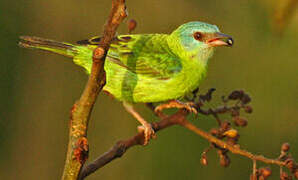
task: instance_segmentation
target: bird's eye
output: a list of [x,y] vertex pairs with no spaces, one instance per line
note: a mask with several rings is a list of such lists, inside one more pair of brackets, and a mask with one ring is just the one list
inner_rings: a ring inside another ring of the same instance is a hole
[[195,32],[193,35],[196,40],[201,41],[203,36],[202,37],[202,33],[200,32]]

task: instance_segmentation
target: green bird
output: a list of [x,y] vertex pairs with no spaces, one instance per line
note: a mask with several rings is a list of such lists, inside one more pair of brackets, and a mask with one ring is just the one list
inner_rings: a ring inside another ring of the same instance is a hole
[[[189,104],[176,101],[198,88],[202,80],[206,76],[208,61],[213,54],[215,47],[220,46],[233,46],[233,39],[229,36],[221,33],[217,26],[202,22],[189,22],[180,26],[170,34],[139,34],[119,35],[113,39],[108,51],[104,67],[106,74],[106,84],[102,89],[117,99],[123,102],[124,106],[128,112],[132,114],[142,125],[139,130],[144,132],[144,145],[148,143],[149,139],[155,136],[154,131],[149,123],[142,118],[133,108],[133,104],[138,103],[148,103],[170,101],[170,103],[167,107],[174,107],[185,108],[192,110]],[[88,40],[77,41],[77,45],[35,37],[22,36],[19,44],[21,47],[45,50],[73,58],[74,63],[84,68],[88,74],[90,74],[92,63],[93,50],[97,47],[101,37],[95,37]],[[163,109],[160,106],[158,110]]]

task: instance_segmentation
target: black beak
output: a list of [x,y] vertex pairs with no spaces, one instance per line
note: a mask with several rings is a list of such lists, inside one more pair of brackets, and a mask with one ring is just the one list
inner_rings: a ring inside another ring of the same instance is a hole
[[231,36],[221,33],[217,32],[219,33],[214,33],[212,37],[211,36],[209,40],[207,40],[207,44],[211,47],[222,46],[226,46],[230,47],[233,46],[234,42],[233,38]]

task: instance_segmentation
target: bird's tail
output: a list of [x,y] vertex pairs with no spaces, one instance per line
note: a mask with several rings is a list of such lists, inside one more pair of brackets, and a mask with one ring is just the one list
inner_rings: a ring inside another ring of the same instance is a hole
[[66,56],[70,57],[74,57],[77,53],[75,49],[74,51],[74,45],[70,44],[47,39],[36,37],[26,36],[22,36],[21,35],[19,44],[21,47],[28,48],[39,49],[52,52]]
[[61,42],[59,42],[52,40],[37,37],[25,36],[21,36],[20,39],[19,46],[26,48],[37,49],[43,50],[51,52],[73,58],[74,63],[85,68],[89,73],[91,68],[92,62],[92,52],[93,52],[92,48],[85,46],[78,46],[67,43]]

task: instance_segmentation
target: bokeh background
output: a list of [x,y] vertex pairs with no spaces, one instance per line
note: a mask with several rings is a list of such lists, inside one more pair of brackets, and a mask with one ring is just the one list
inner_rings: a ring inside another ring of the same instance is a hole
[[[0,0],[0,101],[0,179],[60,179],[65,159],[68,137],[68,122],[70,108],[83,90],[87,77],[83,70],[64,57],[43,52],[21,49],[17,45],[19,35],[32,35],[69,42],[75,42],[101,33],[102,27],[109,12],[111,4],[111,0],[87,0],[83,1],[71,0],[54,0],[48,1],[32,0],[28,1],[22,0],[16,1]],[[291,144],[293,157],[298,158],[298,117],[298,12],[291,0],[255,0],[213,0],[209,1],[199,0],[127,0],[129,18],[137,19],[138,25],[135,33],[168,33],[184,22],[199,20],[218,25],[223,32],[232,35],[236,45],[232,48],[219,48],[210,62],[208,76],[201,86],[201,93],[214,86],[216,89],[215,100],[235,89],[243,89],[250,93],[254,110],[253,114],[248,116],[249,124],[247,128],[240,130],[240,142],[243,147],[255,153],[260,153],[270,157],[277,157],[282,143],[286,141]],[[249,179],[252,163],[248,159],[233,155],[231,165],[227,168],[220,167],[216,153],[209,153],[209,166],[203,167],[200,163],[200,154],[208,144],[204,139],[180,127],[173,127],[158,133],[158,139],[151,141],[148,147],[136,147],[130,150],[120,159],[114,161],[89,177],[88,179],[126,180],[175,179],[206,179],[210,180],[229,179]],[[118,140],[135,135],[137,123],[122,107],[121,103],[100,94],[89,125],[90,161],[107,150]],[[191,120],[206,131],[215,125],[215,121],[205,117]],[[136,107],[148,120],[156,120],[152,113],[141,104]],[[273,179],[278,179],[279,171],[278,167],[273,167]],[[117,33],[128,33],[124,22]],[[216,101],[209,106],[216,106]]]

